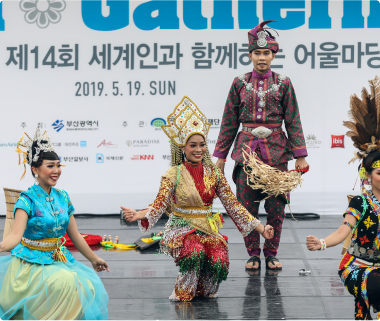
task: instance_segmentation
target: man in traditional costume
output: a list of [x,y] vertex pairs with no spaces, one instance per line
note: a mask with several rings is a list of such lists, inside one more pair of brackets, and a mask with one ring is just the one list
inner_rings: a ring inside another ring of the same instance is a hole
[[164,253],[173,257],[180,269],[173,292],[168,299],[176,301],[190,301],[196,296],[210,298],[217,297],[219,284],[227,278],[229,267],[227,237],[219,233],[223,220],[221,214],[212,212],[213,199],[218,196],[229,215],[243,236],[249,235],[254,230],[258,230],[265,239],[273,237],[273,230],[271,226],[264,226],[247,211],[237,200],[223,174],[212,162],[208,152],[206,140],[209,129],[211,125],[205,116],[199,109],[188,97],[184,97],[168,117],[168,125],[161,126],[170,139],[171,145],[172,167],[163,175],[159,192],[153,203],[146,209],[137,212],[133,209],[122,207],[125,219],[131,222],[138,220],[141,231],[148,232],[157,222],[165,211],[169,213],[169,219],[165,227],[161,244],[161,248]]
[[[293,86],[289,78],[283,75],[271,71],[270,65],[279,49],[279,46],[274,37],[264,26],[271,21],[264,21],[248,32],[249,46],[249,56],[253,63],[254,70],[235,78],[230,89],[226,103],[219,135],[213,156],[219,158],[216,165],[224,170],[225,161],[234,140],[235,144],[231,157],[235,162],[233,179],[237,187],[237,198],[249,211],[253,216],[258,217],[259,201],[265,197],[259,190],[254,190],[247,185],[247,176],[243,169],[244,162],[244,151],[255,151],[260,159],[267,164],[283,171],[288,171],[288,161],[296,157],[296,168],[303,169],[309,167],[305,159],[307,154],[298,106]],[[282,197],[270,197],[265,202],[265,209],[268,214],[267,223],[274,227],[275,234],[274,238],[265,242],[263,250],[267,268],[280,270],[282,266],[276,257],[279,245],[283,220],[285,216],[285,207],[287,194]],[[246,247],[250,258],[246,265],[247,269],[260,269],[260,261],[259,257],[261,252],[258,233],[254,231],[244,238]],[[281,127],[283,120],[288,136],[287,138]],[[242,124],[242,130],[237,134],[240,124]]]

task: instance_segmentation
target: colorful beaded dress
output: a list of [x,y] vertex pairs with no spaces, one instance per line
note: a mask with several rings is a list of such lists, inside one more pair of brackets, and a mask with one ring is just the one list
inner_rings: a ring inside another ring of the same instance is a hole
[[[355,319],[360,320],[365,318],[369,313],[370,305],[374,305],[375,310],[380,308],[379,302],[373,301],[374,298],[369,298],[367,291],[367,287],[368,277],[380,285],[380,222],[379,218],[380,210],[380,203],[373,194],[363,189],[362,194],[353,198],[350,202],[349,206],[344,215],[352,215],[357,219],[357,223],[353,233],[352,240],[348,249],[341,260],[339,268],[339,274],[344,285],[350,294],[355,297]],[[380,298],[380,293],[378,293],[377,298]],[[380,312],[377,317],[380,318]]]
[[164,253],[173,257],[177,266],[179,266],[179,272],[173,292],[169,299],[179,301],[191,301],[195,296],[206,297],[216,297],[220,283],[227,278],[229,263],[228,257],[227,238],[218,232],[223,223],[222,215],[218,213],[212,214],[212,205],[215,197],[219,197],[227,212],[243,236],[250,234],[261,222],[251,216],[248,212],[237,200],[224,176],[215,166],[207,154],[202,163],[182,162],[182,152],[178,147],[186,144],[188,138],[194,134],[199,134],[206,138],[210,125],[204,116],[189,98],[185,97],[168,118],[169,125],[163,126],[164,130],[172,140],[172,166],[163,176],[159,192],[155,200],[149,207],[144,219],[138,222],[142,232],[148,232],[166,211],[169,215],[169,219],[165,227],[161,247]]
[[[352,239],[349,248],[342,258],[339,268],[339,274],[344,285],[348,291],[355,299],[355,319],[359,320],[366,319],[372,319],[370,313],[370,305],[378,312],[377,317],[380,320],[380,222],[379,218],[380,210],[380,204],[376,197],[371,191],[372,186],[366,174],[367,170],[371,175],[378,175],[380,166],[380,81],[377,76],[374,80],[370,80],[370,93],[363,87],[361,100],[355,95],[351,96],[349,116],[350,120],[342,123],[350,130],[346,133],[352,140],[358,150],[351,162],[357,159],[363,159],[359,172],[361,180],[362,190],[361,194],[352,198],[344,215],[353,215],[357,221],[353,229]],[[367,190],[364,185],[371,185]],[[366,162],[370,163],[363,167]]]
[[74,212],[74,208],[67,193],[63,190],[52,188],[49,195],[38,185],[34,185],[22,193],[15,205],[14,214],[18,208],[24,210],[28,216],[27,225],[21,242],[11,251],[11,255],[0,256],[0,319],[5,320],[13,319],[28,320],[108,320],[108,295],[100,279],[94,270],[75,260],[71,254],[64,245],[64,235],[69,224],[69,220]]

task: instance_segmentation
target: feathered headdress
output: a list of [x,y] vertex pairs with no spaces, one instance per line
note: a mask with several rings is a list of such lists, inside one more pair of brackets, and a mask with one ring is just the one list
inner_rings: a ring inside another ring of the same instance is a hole
[[364,87],[362,90],[362,96],[360,100],[355,94],[350,97],[350,109],[348,113],[350,121],[344,121],[342,124],[350,130],[345,134],[352,139],[355,147],[360,150],[355,153],[355,157],[350,162],[350,163],[358,159],[362,159],[369,155],[369,153],[380,150],[380,81],[378,77],[373,80],[369,80],[371,95]]
[[[25,132],[18,142],[16,151],[19,155],[19,165],[22,164],[24,165],[24,172],[21,178],[22,179],[24,178],[26,171],[26,164],[27,162],[31,167],[33,162],[37,162],[39,158],[40,152],[48,153],[52,153],[43,157],[46,159],[59,160],[58,156],[55,152],[53,145],[47,135],[46,130],[41,136],[39,127],[38,125],[33,140]],[[19,146],[26,148],[28,150],[24,151]],[[23,161],[21,163],[21,156],[23,157]],[[27,136],[27,138],[24,137]]]

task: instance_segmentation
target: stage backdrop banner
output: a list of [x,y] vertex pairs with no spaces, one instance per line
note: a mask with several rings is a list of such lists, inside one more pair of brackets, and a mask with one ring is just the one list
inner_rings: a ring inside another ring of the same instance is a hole
[[[380,25],[380,4],[377,0],[363,1],[301,0],[297,1],[251,0],[115,1],[15,0],[0,2],[0,105],[0,186],[25,190],[35,182],[28,166],[25,180],[19,181],[24,168],[17,165],[16,145],[25,130],[32,137],[38,124],[48,133],[64,166],[57,188],[67,190],[78,213],[117,213],[122,206],[140,209],[149,206],[158,192],[161,176],[170,166],[170,148],[167,137],[160,127],[185,95],[191,98],[201,109],[212,124],[208,140],[210,152],[214,151],[227,95],[234,78],[253,69],[247,54],[247,32],[262,20],[277,20],[269,26],[278,30],[280,50],[273,63],[273,71],[289,76],[296,90],[309,157],[310,171],[304,177],[304,183],[291,196],[292,211],[298,213],[340,214],[347,206],[346,194],[359,193],[358,185],[352,190],[356,179],[358,163],[347,165],[355,150],[341,122],[348,119],[349,99],[352,94],[361,94],[361,89],[379,73],[380,63],[379,31]],[[229,155],[225,174],[235,191],[231,176],[234,163]],[[0,195],[0,213],[5,214],[5,199]],[[221,207],[220,201],[216,201],[216,207]]]

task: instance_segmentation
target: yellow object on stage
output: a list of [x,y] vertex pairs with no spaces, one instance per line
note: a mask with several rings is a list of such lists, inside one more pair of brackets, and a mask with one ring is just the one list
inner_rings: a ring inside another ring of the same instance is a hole
[[103,247],[111,249],[124,249],[126,250],[133,249],[137,248],[137,245],[133,244],[115,244],[111,241],[105,241],[100,243]]
[[141,240],[145,243],[151,243],[155,241],[151,238],[142,238]]

